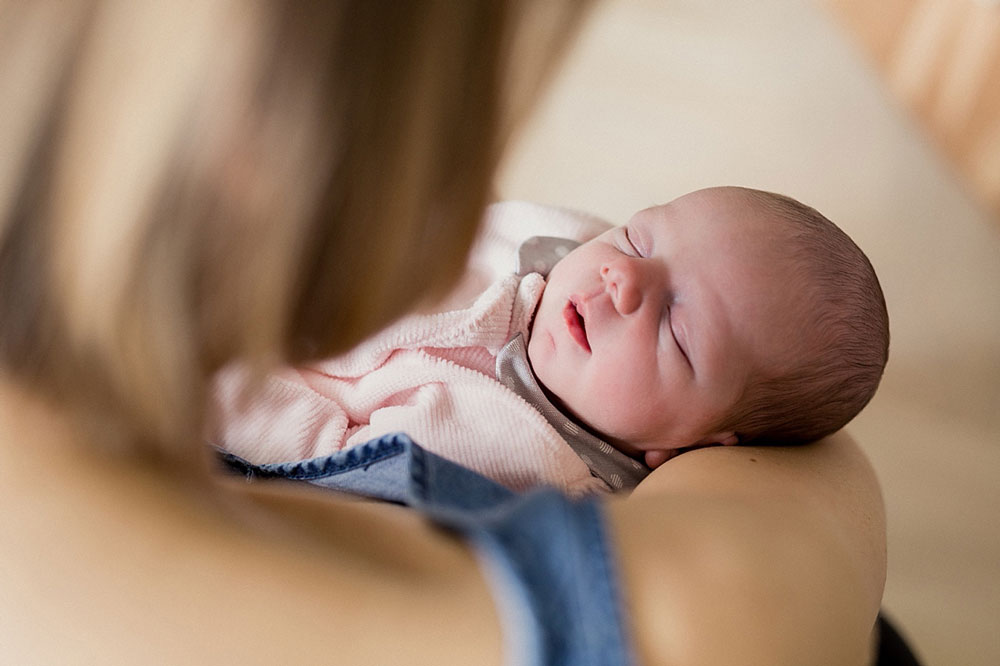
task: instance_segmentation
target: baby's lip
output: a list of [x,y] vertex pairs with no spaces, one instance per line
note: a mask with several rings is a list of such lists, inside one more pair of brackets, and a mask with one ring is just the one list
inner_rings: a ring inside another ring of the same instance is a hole
[[578,345],[588,353],[590,353],[591,349],[586,331],[586,326],[584,318],[577,305],[571,300],[569,300],[563,310],[563,317],[571,337]]

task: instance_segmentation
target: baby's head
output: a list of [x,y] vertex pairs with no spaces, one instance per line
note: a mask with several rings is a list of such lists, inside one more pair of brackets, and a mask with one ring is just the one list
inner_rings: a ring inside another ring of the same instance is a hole
[[557,402],[608,441],[655,466],[677,449],[702,444],[768,443],[785,444],[808,442],[838,430],[871,399],[882,375],[888,352],[888,320],[883,295],[871,264],[849,237],[815,210],[781,195],[729,186],[702,190],[635,214],[626,226],[614,228],[570,253],[552,269],[533,323],[527,353],[538,379]]

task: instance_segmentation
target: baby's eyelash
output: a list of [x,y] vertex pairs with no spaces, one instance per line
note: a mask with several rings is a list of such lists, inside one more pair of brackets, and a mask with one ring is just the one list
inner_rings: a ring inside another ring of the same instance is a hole
[[626,242],[631,250],[635,252],[636,256],[642,257],[643,256],[635,244],[632,240],[630,234],[630,228],[626,226],[624,229],[624,237]]
[[669,327],[671,336],[675,345],[689,367],[693,368],[694,367],[690,357],[684,345],[683,346],[674,328],[672,307],[668,306],[667,309],[667,326]]

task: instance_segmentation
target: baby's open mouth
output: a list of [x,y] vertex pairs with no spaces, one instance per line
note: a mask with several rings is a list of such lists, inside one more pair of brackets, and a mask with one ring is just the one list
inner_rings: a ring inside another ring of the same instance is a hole
[[572,338],[587,352],[591,352],[591,348],[587,337],[585,320],[573,302],[569,301],[566,305],[563,312],[565,322]]

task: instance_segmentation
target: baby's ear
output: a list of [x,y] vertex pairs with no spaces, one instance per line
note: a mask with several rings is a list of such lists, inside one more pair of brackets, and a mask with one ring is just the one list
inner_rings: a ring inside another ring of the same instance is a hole
[[727,446],[734,445],[739,442],[738,436],[732,431],[728,431],[726,432],[716,433],[705,438],[699,443],[704,444],[717,444]]

